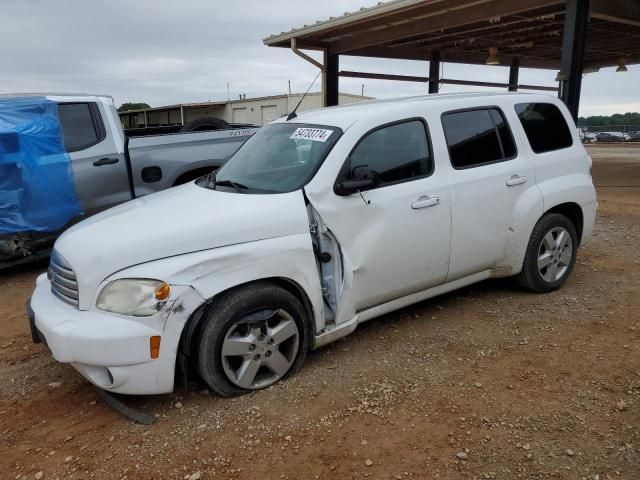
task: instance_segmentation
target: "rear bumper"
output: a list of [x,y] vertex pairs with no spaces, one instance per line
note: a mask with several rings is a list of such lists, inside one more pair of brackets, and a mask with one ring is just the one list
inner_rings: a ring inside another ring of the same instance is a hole
[[591,235],[593,231],[597,212],[598,204],[597,200],[589,203],[582,205],[583,219],[583,228],[582,237],[580,243],[581,245],[585,243]]
[[[98,387],[117,393],[138,394],[156,394],[172,392],[174,383],[175,361],[182,328],[191,313],[203,300],[190,287],[176,287],[176,301],[170,305],[195,305],[192,309],[186,308],[159,312],[154,316],[142,318],[128,317],[90,310],[82,311],[57,299],[51,292],[49,280],[40,276],[27,310],[34,342],[44,341],[57,361],[71,364],[86,378]],[[154,336],[161,336],[160,352],[158,358],[151,358],[150,338]]]

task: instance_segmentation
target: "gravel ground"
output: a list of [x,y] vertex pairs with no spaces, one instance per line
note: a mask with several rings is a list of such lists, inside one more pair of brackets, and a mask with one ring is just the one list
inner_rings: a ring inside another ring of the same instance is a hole
[[203,392],[132,398],[127,403],[158,417],[154,426],[140,426],[122,418],[102,402],[94,389],[69,366],[56,363],[43,346],[31,344],[23,306],[43,265],[32,265],[0,276],[0,478],[5,479],[152,479],[314,479],[318,478],[425,479],[639,479],[640,471],[640,147],[593,147],[595,181],[599,186],[600,212],[594,236],[580,251],[575,272],[563,289],[543,296],[522,292],[508,280],[489,281],[390,314],[361,326],[352,336],[312,353],[300,372],[288,381],[241,398],[225,399]]

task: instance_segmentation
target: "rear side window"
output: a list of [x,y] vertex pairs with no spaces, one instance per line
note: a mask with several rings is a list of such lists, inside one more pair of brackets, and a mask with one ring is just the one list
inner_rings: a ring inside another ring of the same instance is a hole
[[69,152],[79,151],[90,147],[98,143],[103,140],[105,136],[104,127],[100,118],[96,105],[91,103],[63,103],[58,105],[58,114],[63,131],[65,150]]
[[496,108],[477,109],[446,113],[442,117],[442,122],[452,165],[455,169],[464,169],[497,162],[513,158],[516,154],[516,147],[509,127],[501,111]]
[[561,112],[555,105],[548,103],[522,103],[515,105],[515,109],[533,151],[538,154],[565,148],[572,146],[573,142],[570,130]]
[[431,173],[432,167],[431,157],[425,124],[420,120],[412,120],[379,128],[368,134],[361,140],[351,153],[349,169],[346,173],[346,180],[359,179],[363,175],[371,175],[378,187],[391,183],[409,180],[416,177],[423,177]]

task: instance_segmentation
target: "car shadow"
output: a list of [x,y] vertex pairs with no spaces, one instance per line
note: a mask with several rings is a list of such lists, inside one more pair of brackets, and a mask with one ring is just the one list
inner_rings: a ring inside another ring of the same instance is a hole
[[49,263],[49,257],[42,257],[27,262],[13,265],[6,267],[2,267],[0,264],[0,280],[4,277],[15,275],[38,273],[42,273],[47,270]]

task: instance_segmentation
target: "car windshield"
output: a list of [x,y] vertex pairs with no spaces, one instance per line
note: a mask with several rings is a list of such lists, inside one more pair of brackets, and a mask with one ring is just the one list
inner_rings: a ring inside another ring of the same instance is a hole
[[246,142],[208,181],[200,184],[207,188],[215,189],[219,187],[230,188],[240,193],[282,193],[297,190],[310,180],[342,133],[340,129],[335,127],[303,124],[276,123],[263,127]]

